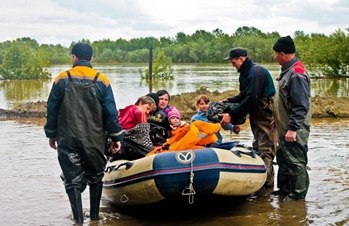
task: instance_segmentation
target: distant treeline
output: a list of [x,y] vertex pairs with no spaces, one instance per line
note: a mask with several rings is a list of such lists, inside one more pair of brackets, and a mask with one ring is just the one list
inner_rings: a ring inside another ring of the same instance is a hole
[[[279,32],[264,33],[260,30],[254,27],[243,26],[238,28],[232,35],[226,34],[218,28],[211,32],[203,30],[198,30],[194,33],[189,35],[182,32],[178,32],[175,37],[164,37],[156,38],[152,37],[136,38],[126,40],[121,38],[114,40],[107,39],[91,42],[87,38],[77,41],[89,43],[93,46],[94,52],[94,62],[101,63],[147,63],[149,59],[149,48],[152,47],[154,58],[160,52],[164,52],[165,56],[171,57],[173,63],[223,63],[223,58],[227,56],[231,48],[240,46],[246,48],[249,56],[254,62],[261,63],[275,63],[272,46],[280,36]],[[348,76],[349,68],[349,40],[348,27],[344,31],[339,29],[329,35],[320,34],[318,33],[306,34],[302,31],[297,31],[291,35],[296,45],[296,54],[307,67],[312,68],[313,73],[323,76],[339,77]],[[76,42],[72,42],[68,48],[61,45],[43,44],[39,45],[35,39],[27,38],[18,38],[17,40],[11,41],[7,41],[0,43],[0,63],[2,63],[6,52],[14,42],[19,42],[30,48],[32,52],[36,52],[44,62],[51,64],[71,64],[71,58],[68,54],[71,48]]]

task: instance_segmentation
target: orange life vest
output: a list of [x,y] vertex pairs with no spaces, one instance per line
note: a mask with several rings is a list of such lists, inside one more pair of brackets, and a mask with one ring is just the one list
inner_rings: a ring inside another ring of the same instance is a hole
[[195,121],[190,124],[185,124],[185,126],[178,128],[176,132],[161,148],[157,148],[147,154],[147,156],[163,152],[173,151],[188,150],[204,148],[204,145],[210,144],[216,142],[218,139],[215,133],[221,129],[221,125],[218,123],[210,123],[202,121]]

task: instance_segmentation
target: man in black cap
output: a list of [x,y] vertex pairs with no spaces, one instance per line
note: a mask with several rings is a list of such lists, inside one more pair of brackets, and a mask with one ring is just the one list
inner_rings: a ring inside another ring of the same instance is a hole
[[109,80],[104,74],[100,73],[93,69],[91,64],[93,52],[92,48],[89,44],[83,43],[78,43],[73,46],[71,53],[72,57],[73,68],[63,72],[58,75],[53,84],[47,103],[47,121],[44,127],[46,135],[49,139],[49,144],[51,148],[58,149],[58,159],[63,173],[62,176],[71,206],[75,222],[81,224],[84,219],[81,198],[81,194],[85,189],[88,183],[90,190],[90,220],[99,220],[99,208],[103,185],[102,180],[106,163],[106,159],[104,155],[105,141],[106,130],[112,140],[110,149],[114,153],[118,152],[120,148],[120,142],[123,137],[123,132],[118,120],[118,113]]
[[277,186],[279,190],[273,193],[287,195],[284,200],[286,201],[297,200],[301,200],[305,199],[310,183],[306,167],[308,160],[307,156],[308,146],[307,144],[310,131],[311,117],[310,90],[310,78],[304,66],[295,56],[296,49],[293,41],[290,36],[278,38],[273,47],[275,60],[282,66],[280,75],[278,79],[278,85],[276,97],[274,103],[274,116],[275,120],[272,124],[277,131],[279,136],[279,143],[276,156],[279,169],[277,179]]
[[240,118],[244,117],[249,113],[251,129],[254,136],[253,144],[253,149],[263,154],[264,158],[263,159],[268,170],[267,173],[267,179],[263,187],[266,188],[274,188],[274,171],[272,163],[276,152],[277,134],[271,130],[270,124],[273,120],[272,109],[273,101],[275,93],[275,87],[270,73],[263,67],[254,63],[247,55],[246,49],[239,47],[231,49],[231,50],[225,60],[230,60],[233,66],[237,69],[240,74],[239,78],[240,86],[240,92],[237,96],[223,100],[223,102],[235,103],[239,103],[237,106],[230,110],[230,113],[222,114],[223,118],[220,122],[226,124]]

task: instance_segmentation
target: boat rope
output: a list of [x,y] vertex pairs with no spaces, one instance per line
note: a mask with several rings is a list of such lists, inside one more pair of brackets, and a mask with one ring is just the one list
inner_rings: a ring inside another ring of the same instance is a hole
[[127,203],[125,202],[129,201],[129,199],[126,194],[124,194],[120,197],[120,201],[123,203]]
[[[196,193],[193,187],[194,172],[193,171],[193,162],[194,158],[192,158],[190,162],[191,166],[190,173],[190,178],[189,182],[190,180],[189,186],[184,188],[182,194],[183,195],[188,195],[188,200],[189,204],[193,204],[194,202],[194,196]],[[189,153],[193,154],[190,150]]]
[[194,196],[195,192],[193,186],[193,180],[194,176],[193,167],[193,158],[191,161],[190,181],[189,188],[189,193],[188,200],[189,204],[193,204],[194,202]]

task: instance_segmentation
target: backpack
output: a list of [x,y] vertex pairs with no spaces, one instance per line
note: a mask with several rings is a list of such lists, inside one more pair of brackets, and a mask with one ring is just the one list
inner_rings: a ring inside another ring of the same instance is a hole
[[168,137],[168,130],[165,128],[159,125],[152,123],[148,123],[150,126],[150,133],[149,131],[150,138],[154,146],[162,146],[162,144],[166,142],[166,140]]
[[[219,122],[222,120],[222,116],[217,115],[219,114],[227,113],[233,108],[240,104],[238,103],[230,103],[214,102],[210,102],[209,106],[205,114],[208,120],[215,122]],[[246,120],[246,116],[244,116],[244,117],[236,119],[234,119],[230,122],[234,125],[239,125],[244,124]]]

